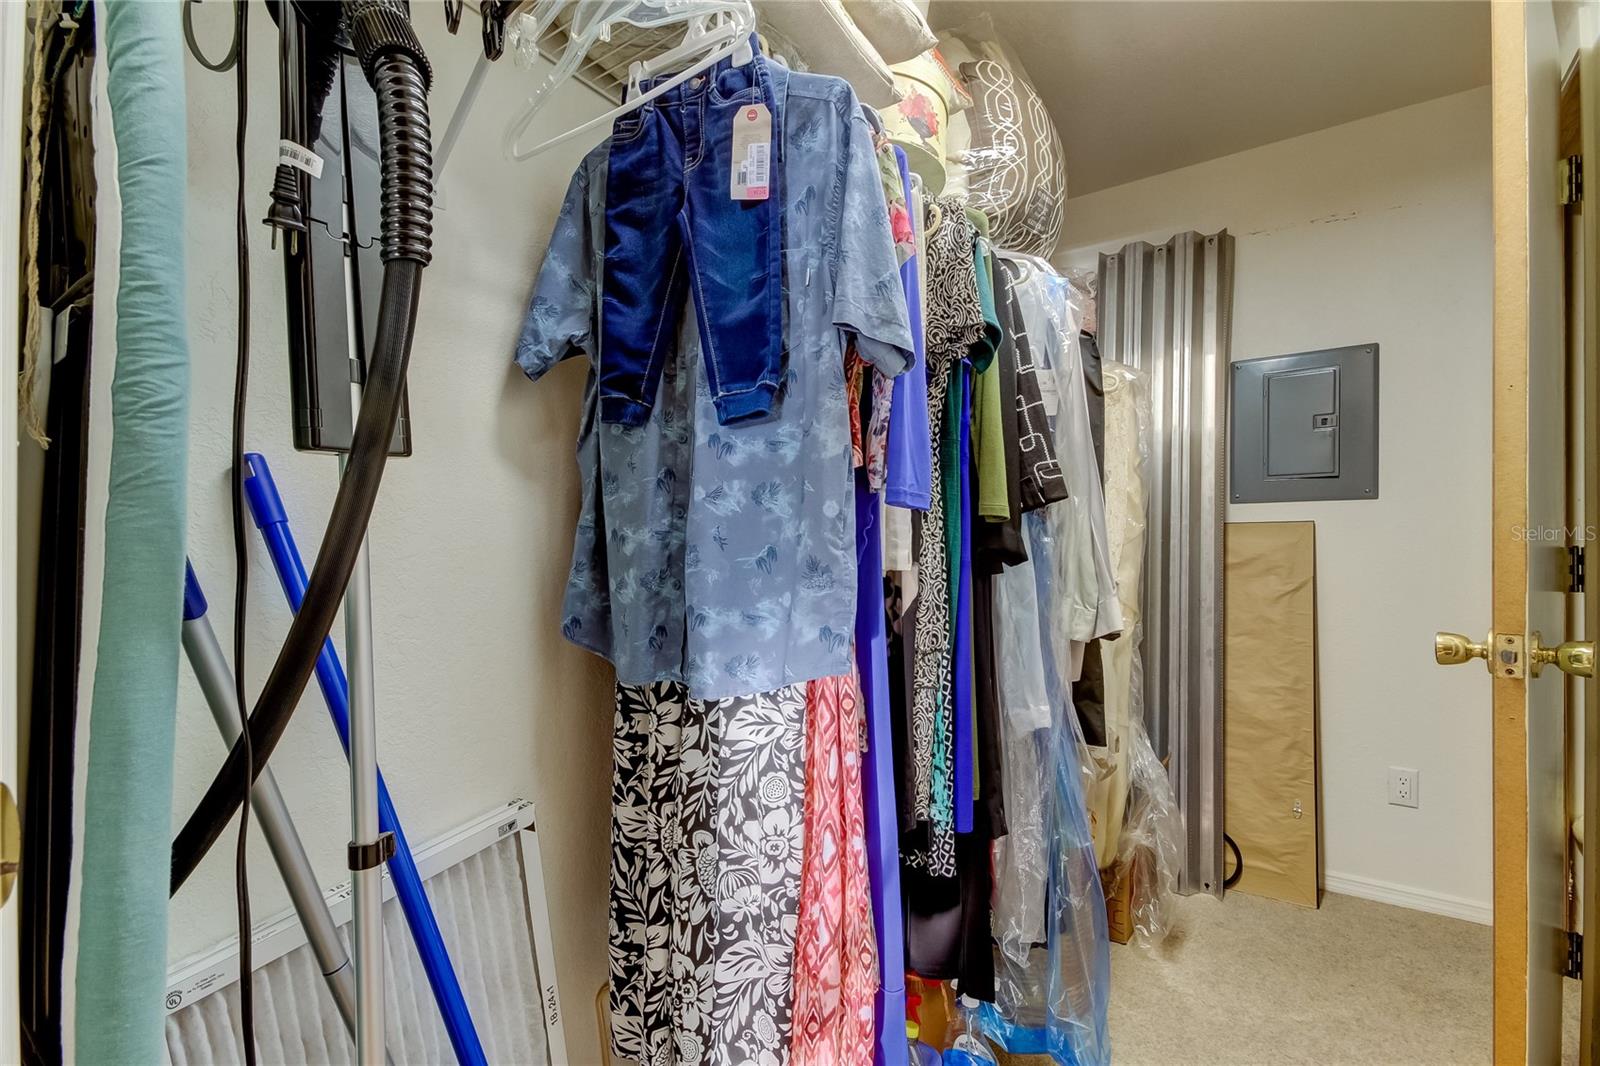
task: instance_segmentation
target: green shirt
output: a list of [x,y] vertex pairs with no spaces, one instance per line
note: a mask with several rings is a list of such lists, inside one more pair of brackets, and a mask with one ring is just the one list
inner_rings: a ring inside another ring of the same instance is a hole
[[994,356],[1001,342],[1001,329],[996,311],[992,275],[993,263],[987,247],[989,221],[984,213],[969,208],[967,213],[980,233],[975,252],[979,294],[985,322],[985,336],[973,346],[972,365],[977,372],[973,387],[971,438],[976,471],[977,514],[984,519],[1004,522],[1010,517],[999,368]]

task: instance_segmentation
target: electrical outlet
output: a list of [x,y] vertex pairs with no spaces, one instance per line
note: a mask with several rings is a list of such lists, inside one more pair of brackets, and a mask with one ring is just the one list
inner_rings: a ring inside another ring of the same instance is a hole
[[1390,767],[1388,781],[1388,804],[1393,805],[1414,808],[1419,806],[1420,773],[1416,769],[1399,767]]

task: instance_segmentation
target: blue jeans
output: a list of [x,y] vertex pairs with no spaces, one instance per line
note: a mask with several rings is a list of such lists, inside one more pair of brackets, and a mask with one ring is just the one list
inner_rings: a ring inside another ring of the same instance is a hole
[[[686,287],[692,285],[708,383],[721,425],[767,416],[773,408],[782,372],[782,116],[766,58],[758,53],[752,63],[737,68],[726,60],[615,121],[610,148],[605,210],[605,255],[599,371],[600,415],[603,422],[636,426],[646,422],[654,403],[665,358],[673,348]],[[765,200],[737,201],[731,198],[732,124],[739,109],[765,102],[772,119],[769,193]]]

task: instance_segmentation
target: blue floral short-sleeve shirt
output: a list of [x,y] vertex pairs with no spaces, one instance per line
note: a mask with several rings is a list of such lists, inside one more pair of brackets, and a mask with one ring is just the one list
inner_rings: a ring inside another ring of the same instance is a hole
[[568,640],[612,660],[621,683],[685,680],[694,698],[723,698],[849,672],[855,613],[853,475],[843,359],[845,337],[854,336],[861,355],[892,376],[906,367],[912,343],[898,265],[869,130],[847,82],[830,77],[790,72],[774,63],[774,89],[783,99],[785,266],[785,368],[773,415],[728,427],[717,424],[692,314],[681,315],[677,359],[668,361],[650,420],[640,428],[600,423],[593,365],[599,349],[598,281],[602,273],[607,144],[587,155],[568,187],[514,355],[519,366],[535,380],[559,360],[582,353],[592,361],[577,452],[583,491],[561,627]]

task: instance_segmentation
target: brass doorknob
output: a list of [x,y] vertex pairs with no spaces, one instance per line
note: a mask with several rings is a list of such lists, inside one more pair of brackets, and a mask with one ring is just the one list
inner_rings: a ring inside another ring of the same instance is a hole
[[0,782],[0,907],[10,898],[16,879],[21,854],[20,825],[18,809],[9,787]]
[[1590,679],[1595,674],[1596,643],[1592,641],[1566,641],[1554,647],[1545,647],[1539,644],[1536,633],[1530,655],[1532,673],[1537,677],[1545,664],[1554,663],[1562,673]]
[[1475,658],[1486,660],[1486,667],[1492,671],[1492,665],[1489,661],[1490,638],[1481,643],[1472,641],[1463,634],[1441,631],[1435,635],[1435,659],[1439,665],[1456,665],[1466,663]]

